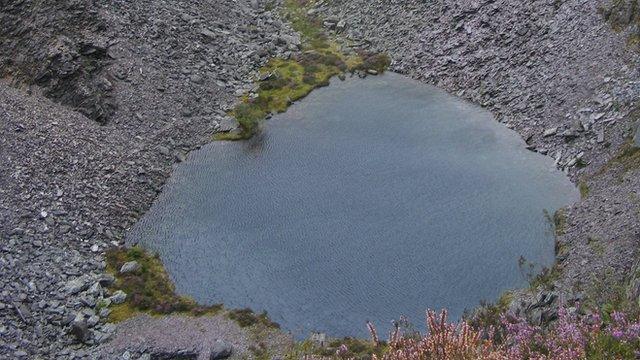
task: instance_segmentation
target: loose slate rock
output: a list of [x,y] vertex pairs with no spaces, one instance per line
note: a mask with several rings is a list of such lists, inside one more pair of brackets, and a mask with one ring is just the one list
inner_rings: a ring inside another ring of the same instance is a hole
[[120,290],[118,290],[109,298],[112,303],[115,304],[123,304],[127,297],[127,295],[124,291]]
[[231,345],[221,340],[217,340],[213,346],[210,352],[209,360],[218,360],[225,359],[231,356],[233,349]]
[[77,320],[73,322],[71,329],[71,333],[75,336],[77,340],[81,342],[85,342],[89,339],[90,335],[89,328],[87,322],[83,319],[81,320]]
[[122,274],[135,272],[139,270],[141,266],[140,265],[137,261],[131,261],[123,264],[120,270],[121,275]]

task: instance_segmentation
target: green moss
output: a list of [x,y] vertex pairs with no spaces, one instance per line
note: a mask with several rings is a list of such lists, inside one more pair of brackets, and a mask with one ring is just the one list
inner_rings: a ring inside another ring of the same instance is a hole
[[600,256],[604,255],[605,250],[605,246],[604,245],[600,239],[594,236],[588,236],[587,240],[587,244],[588,244],[592,252]]
[[[152,256],[139,247],[135,246],[127,249],[122,247],[110,249],[106,255],[107,271],[115,276],[116,280],[111,290],[122,290],[128,295],[125,303],[116,305],[111,308],[110,320],[117,322],[124,320],[140,312],[146,312],[152,314],[189,313],[194,315],[211,314],[216,313],[222,309],[222,305],[204,306],[199,305],[193,300],[184,296],[180,296],[175,293],[175,288],[158,257]],[[130,261],[137,261],[141,267],[138,271],[123,274],[119,271],[123,264]]]
[[554,213],[553,218],[553,222],[555,229],[555,233],[557,236],[564,235],[566,226],[566,215],[563,209],[559,209]]
[[530,288],[535,289],[543,288],[547,289],[551,288],[554,282],[559,279],[561,274],[558,266],[554,266],[550,268],[545,268],[537,275],[530,280]]
[[590,190],[588,184],[584,181],[580,181],[578,185],[579,191],[581,195],[581,198],[584,199],[589,195]]
[[258,346],[254,345],[249,346],[249,350],[252,354],[254,360],[271,360],[272,358],[271,354],[270,353],[264,343],[260,343],[257,345]]
[[260,122],[270,113],[284,112],[294,102],[306,96],[315,88],[328,85],[331,77],[347,71],[364,70],[375,70],[381,74],[390,64],[389,56],[383,54],[362,52],[349,56],[345,55],[338,44],[327,36],[322,27],[322,23],[320,19],[307,16],[307,10],[314,2],[303,0],[286,0],[284,4],[284,17],[289,20],[295,30],[301,34],[303,53],[290,59],[271,59],[260,71],[262,81],[258,83],[257,96],[251,98],[247,97],[231,111],[231,115],[235,117],[240,125],[241,131],[216,134],[214,138],[218,140],[239,140],[251,138],[258,130]]
[[630,342],[616,340],[610,335],[604,332],[600,332],[596,337],[595,341],[589,342],[586,349],[587,359],[592,360],[614,359],[619,360],[623,360],[627,359],[632,360],[637,359],[635,354],[638,348],[640,348],[640,341]]
[[345,338],[332,340],[324,347],[314,347],[311,354],[328,357],[332,357],[336,355],[336,351],[343,345],[345,345],[347,349],[346,353],[342,354],[342,358],[351,359],[371,359],[374,354],[380,359],[389,347],[384,341],[375,346],[371,340],[367,340],[347,337]]
[[386,54],[374,53],[360,52],[360,57],[363,59],[361,64],[358,65],[357,69],[365,71],[370,70],[374,70],[379,73],[383,73],[389,66],[391,62],[390,57]]
[[[481,302],[480,306],[470,313],[465,313],[464,318],[470,325],[476,329],[496,329],[500,328],[502,315],[506,313],[514,297],[511,292],[508,291],[503,293],[495,303],[485,302]],[[499,337],[502,334],[495,334]]]
[[623,166],[625,172],[630,170],[634,170],[640,167],[640,148],[633,146],[632,141],[629,141],[621,147],[619,154],[614,157],[611,161],[612,163],[619,164]]
[[269,328],[280,328],[279,324],[270,320],[266,312],[263,312],[259,314],[254,313],[254,311],[248,308],[242,309],[230,310],[227,314],[229,318],[235,321],[242,327],[248,327],[256,325],[263,325]]

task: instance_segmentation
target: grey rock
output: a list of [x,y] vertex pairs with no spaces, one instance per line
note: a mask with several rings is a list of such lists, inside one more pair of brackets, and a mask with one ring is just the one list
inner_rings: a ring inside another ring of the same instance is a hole
[[70,281],[69,281],[65,284],[64,291],[69,295],[73,295],[78,293],[87,289],[89,285],[84,278],[77,278]]
[[141,267],[141,265],[136,261],[131,261],[123,264],[120,270],[121,274],[137,272]]
[[118,290],[108,299],[114,304],[120,304],[124,303],[127,297],[127,295],[124,291],[120,290]]
[[228,116],[224,116],[220,121],[220,130],[223,131],[230,131],[235,129],[239,127],[239,124],[235,118]]
[[84,319],[78,319],[73,321],[71,329],[71,333],[77,340],[81,342],[85,342],[89,340],[91,334],[90,333],[87,323]]
[[576,130],[571,129],[567,129],[560,135],[566,140],[571,140],[576,138],[580,136],[579,135]]
[[640,147],[640,122],[637,122],[635,128],[636,126],[636,128],[633,139],[633,143],[634,147]]
[[210,350],[209,360],[218,360],[225,359],[231,356],[233,349],[231,345],[221,340],[217,340]]
[[543,133],[543,137],[548,137],[556,135],[557,131],[557,127],[552,127],[554,128],[545,129]]
[[210,41],[214,40],[217,36],[217,34],[207,29],[202,29],[200,32],[200,33],[205,41]]
[[111,285],[115,282],[115,278],[113,275],[104,273],[106,274],[102,274],[98,279],[98,281],[102,287],[107,287]]
[[173,360],[177,359],[184,360],[196,360],[199,354],[198,351],[190,349],[181,349],[177,350],[171,350],[169,351],[165,350],[161,350],[155,351],[151,353],[151,358],[155,360]]

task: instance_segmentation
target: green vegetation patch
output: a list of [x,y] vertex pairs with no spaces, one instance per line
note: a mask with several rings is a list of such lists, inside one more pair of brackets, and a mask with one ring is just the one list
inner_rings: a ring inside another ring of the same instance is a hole
[[620,151],[610,162],[615,164],[619,164],[623,167],[625,172],[630,170],[634,170],[640,167],[640,148],[634,147],[632,141],[629,141],[621,147]]
[[[175,293],[175,288],[171,280],[157,255],[152,256],[139,247],[135,246],[130,248],[119,247],[111,249],[106,254],[107,270],[117,278],[111,290],[123,290],[127,295],[127,300],[122,304],[113,306],[110,316],[111,321],[118,322],[131,317],[139,312],[146,312],[152,314],[189,313],[195,315],[212,314],[216,313],[222,309],[222,305],[204,306],[198,305],[194,300],[184,296],[180,296]],[[120,270],[123,264],[132,261],[136,261],[141,265],[137,271],[121,274]]]
[[387,352],[389,348],[387,343],[383,341],[376,345],[370,340],[347,337],[343,338],[330,339],[328,343],[323,346],[318,345],[312,341],[308,340],[297,343],[293,349],[283,357],[287,360],[295,360],[303,358],[319,358],[317,357],[328,358],[359,359],[364,360],[371,359],[374,354],[380,359]]
[[[480,306],[471,312],[465,312],[464,316],[464,320],[468,322],[473,328],[485,330],[495,329],[499,329],[502,323],[501,320],[502,316],[507,312],[514,297],[511,292],[508,291],[503,293],[495,303],[482,301]],[[498,339],[499,341],[502,333],[496,333]]]
[[565,212],[563,209],[559,209],[553,214],[553,218],[552,219],[555,230],[555,234],[558,236],[564,235],[564,234],[566,230],[566,224],[567,220]]
[[580,181],[578,185],[578,188],[582,199],[583,199],[587,198],[590,192],[590,189],[588,185],[585,181]]
[[216,140],[238,140],[251,138],[259,129],[260,122],[270,114],[283,112],[294,102],[306,96],[315,88],[328,85],[330,80],[334,76],[348,71],[353,72],[359,70],[375,74],[383,73],[389,67],[390,59],[386,54],[370,53],[362,50],[347,56],[338,44],[323,31],[321,19],[308,16],[306,11],[314,2],[303,0],[286,0],[284,6],[284,17],[289,20],[293,28],[301,35],[302,53],[289,59],[276,58],[269,61],[260,71],[260,78],[255,96],[246,96],[229,114],[234,116],[240,125],[240,130],[215,135]]
[[544,289],[548,289],[552,288],[554,282],[560,278],[561,273],[559,268],[557,265],[550,268],[543,268],[541,272],[530,280],[530,287],[533,289],[538,289],[542,288]]
[[263,325],[268,328],[274,328],[279,329],[280,325],[277,323],[270,320],[266,312],[263,312],[259,314],[254,313],[254,311],[248,308],[243,309],[229,310],[228,317],[233,320],[237,322],[241,327],[248,327],[256,325]]

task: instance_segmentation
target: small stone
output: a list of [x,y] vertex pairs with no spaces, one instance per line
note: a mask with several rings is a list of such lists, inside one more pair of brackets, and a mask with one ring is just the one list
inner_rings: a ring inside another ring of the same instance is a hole
[[76,319],[75,321],[74,319],[71,329],[71,333],[75,336],[77,340],[81,342],[85,342],[89,339],[90,335],[89,328],[86,321],[83,319]]
[[111,310],[109,308],[105,307],[101,309],[100,308],[99,315],[100,317],[104,318],[108,317],[111,313]]
[[231,356],[233,350],[232,346],[225,342],[221,340],[217,340],[213,346],[210,352],[209,360],[218,360],[225,359]]
[[557,129],[555,126],[554,128],[550,128],[545,130],[543,134],[543,137],[548,137],[553,136],[557,133]]
[[99,284],[104,287],[112,285],[115,281],[115,277],[113,275],[109,274],[102,274],[98,280]]
[[115,304],[120,304],[124,303],[127,297],[127,295],[124,291],[120,290],[118,290],[109,298],[112,303]]
[[93,251],[94,253],[99,251],[99,246],[97,244],[93,244],[95,245],[92,245],[91,249],[92,253]]
[[209,42],[210,41],[214,40],[217,36],[217,34],[207,29],[204,29],[200,31],[200,33],[205,41]]
[[124,264],[123,264],[120,270],[121,274],[137,272],[140,268],[140,264],[136,261],[131,261]]
[[378,71],[373,69],[368,69],[367,72],[368,74],[373,75],[377,75],[378,73]]
[[76,294],[88,288],[89,284],[85,282],[83,278],[78,278],[70,281],[65,285],[65,292],[70,295]]
[[98,324],[99,320],[100,320],[99,316],[95,315],[91,315],[87,320],[87,326],[91,328]]
[[561,134],[562,136],[565,140],[569,140],[577,138],[579,136],[575,130],[569,129],[567,130],[566,130]]
[[203,77],[199,75],[195,74],[190,76],[190,81],[196,84],[202,84],[204,81]]

